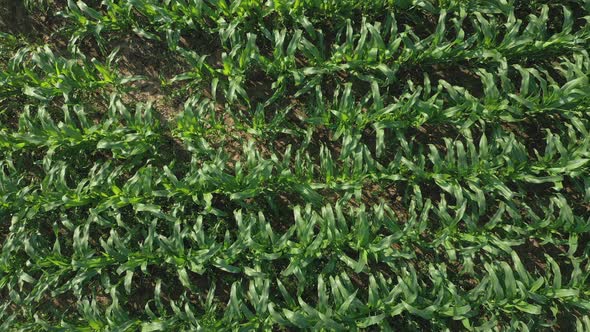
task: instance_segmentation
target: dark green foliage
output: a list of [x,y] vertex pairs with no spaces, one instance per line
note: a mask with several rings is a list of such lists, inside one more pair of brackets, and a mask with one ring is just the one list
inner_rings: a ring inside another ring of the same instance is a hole
[[590,5],[589,1],[447,0],[387,0],[355,1],[309,0],[129,0],[73,1],[26,1],[30,21],[52,26],[25,32],[7,28],[0,36],[0,330],[164,331],[175,330],[531,330],[590,331],[590,134],[590,55]]

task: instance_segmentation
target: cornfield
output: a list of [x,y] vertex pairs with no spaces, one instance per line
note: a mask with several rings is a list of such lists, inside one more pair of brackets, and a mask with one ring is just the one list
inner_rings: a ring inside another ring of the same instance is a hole
[[79,0],[0,1],[0,51],[0,330],[5,331],[375,331],[590,331],[590,0]]

